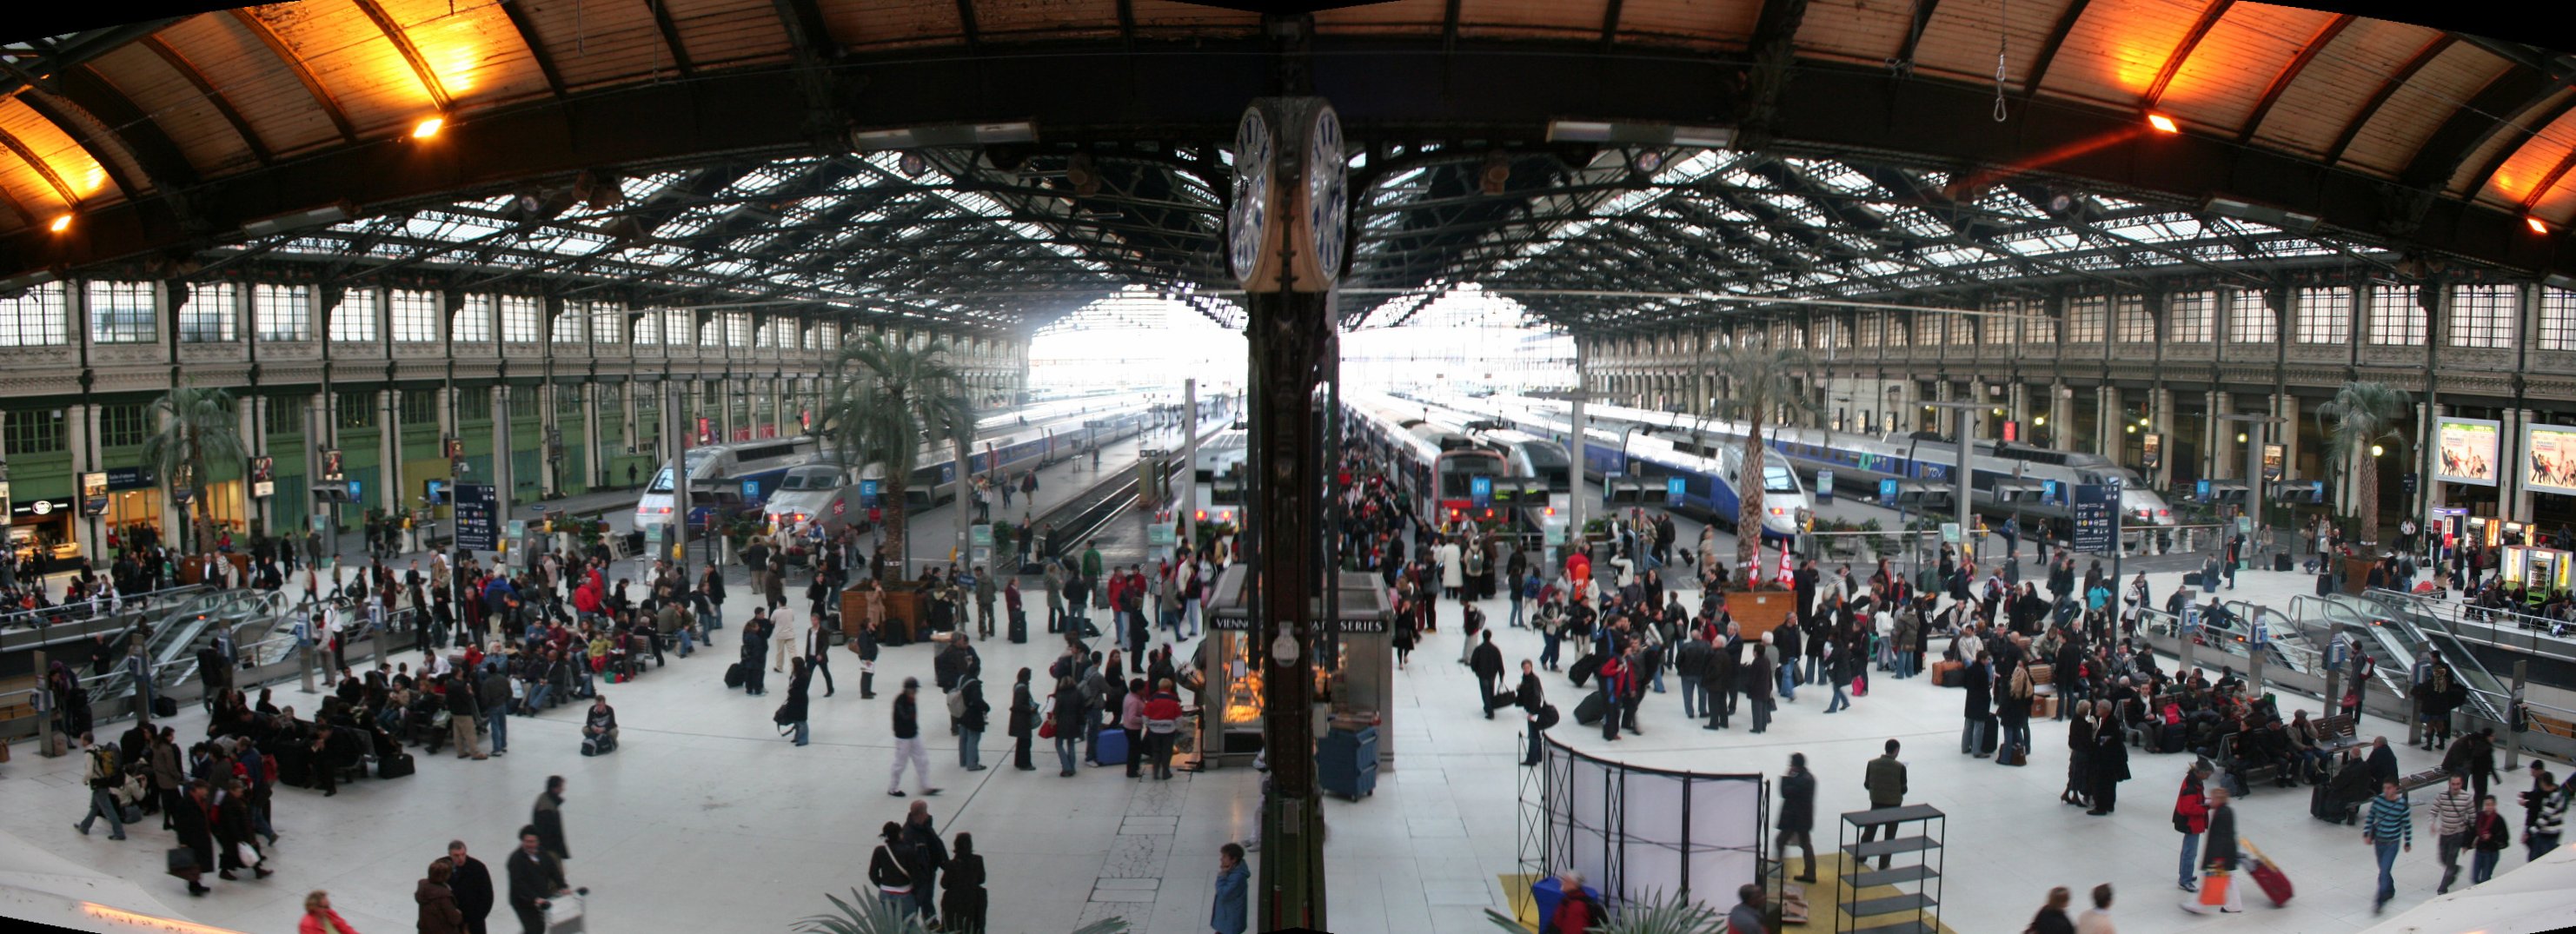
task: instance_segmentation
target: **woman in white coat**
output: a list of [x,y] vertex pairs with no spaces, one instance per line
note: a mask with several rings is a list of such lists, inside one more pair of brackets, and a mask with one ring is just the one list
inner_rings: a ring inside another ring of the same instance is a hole
[[1443,592],[1453,599],[1460,598],[1464,591],[1463,551],[1455,540],[1446,540],[1437,548],[1436,555],[1441,568]]

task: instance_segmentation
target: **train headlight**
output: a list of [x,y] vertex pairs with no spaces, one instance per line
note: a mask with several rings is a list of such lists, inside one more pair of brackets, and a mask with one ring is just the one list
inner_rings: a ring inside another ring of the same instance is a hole
[[1770,514],[1776,516],[1784,516],[1788,513],[1784,507],[1769,507]]

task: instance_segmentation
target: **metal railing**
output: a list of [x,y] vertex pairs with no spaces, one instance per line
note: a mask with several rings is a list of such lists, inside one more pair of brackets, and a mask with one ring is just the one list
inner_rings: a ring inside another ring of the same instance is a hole
[[140,593],[119,595],[115,610],[95,613],[87,601],[33,609],[21,609],[0,613],[0,631],[43,629],[101,619],[110,619],[159,611],[169,600],[208,589],[204,584],[187,584]]
[[2366,589],[2363,598],[2391,613],[2410,613],[2442,620],[2460,639],[2533,654],[2576,660],[2576,639],[2567,638],[2567,632],[2576,631],[2576,625],[2510,608],[2479,607],[2463,600],[2441,599],[2383,588]]

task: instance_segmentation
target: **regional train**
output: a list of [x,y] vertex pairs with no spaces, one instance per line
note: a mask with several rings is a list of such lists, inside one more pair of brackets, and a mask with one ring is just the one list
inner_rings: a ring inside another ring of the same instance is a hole
[[[1617,475],[1653,483],[1682,478],[1682,496],[1671,507],[1686,515],[1731,529],[1741,509],[1742,457],[1740,449],[1723,447],[1686,449],[1670,439],[1618,430],[1615,424],[1596,420],[1587,425],[1583,464],[1587,476],[1604,479]],[[1562,444],[1570,444],[1569,418],[1557,410],[1542,408],[1541,400],[1490,398],[1442,397],[1433,403],[1481,419],[1507,422],[1522,431]],[[1762,473],[1763,505],[1761,536],[1767,541],[1791,541],[1800,532],[1812,506],[1800,477],[1785,465],[1766,460]],[[1652,502],[1668,502],[1663,496],[1649,496]]]
[[[819,455],[818,440],[810,434],[793,437],[727,442],[688,449],[682,462],[687,472],[692,508],[688,520],[692,528],[703,528],[712,517],[719,518],[737,509],[760,505],[791,469],[815,461]],[[635,529],[671,525],[676,506],[672,470],[667,464],[658,469],[636,505]]]
[[1475,442],[1458,426],[1402,414],[1407,405],[1384,396],[1345,394],[1344,405],[1349,414],[1348,431],[1377,448],[1397,473],[1397,485],[1418,519],[1436,524],[1469,520],[1488,522],[1510,519],[1488,503],[1479,507],[1474,494],[1475,477],[1498,478],[1510,475],[1503,456]]
[[[2050,450],[2006,443],[1976,441],[1971,467],[1972,508],[1989,515],[2020,513],[2061,519],[2071,516],[2070,489],[2076,484],[2097,484],[2116,479],[2122,484],[2120,507],[2125,523],[2164,526],[2176,524],[2168,503],[2132,471],[2101,455]],[[1818,470],[1832,471],[1836,487],[1870,498],[1877,496],[1880,481],[1890,479],[1940,484],[1953,483],[1958,451],[1953,442],[1923,435],[1897,434],[1880,437],[1814,428],[1776,427],[1765,431],[1765,445],[1811,477]],[[1587,419],[1636,426],[1671,436],[1674,444],[1685,447],[1740,449],[1746,428],[1739,422],[1607,405],[1588,407]],[[1562,404],[1543,400],[1514,400],[1514,404],[1545,406],[1556,412]],[[2054,501],[2042,495],[2052,480],[2060,492]]]

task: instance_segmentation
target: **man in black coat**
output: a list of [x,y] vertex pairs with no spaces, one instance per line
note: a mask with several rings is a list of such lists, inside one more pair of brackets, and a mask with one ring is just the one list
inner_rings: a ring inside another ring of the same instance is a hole
[[936,925],[936,876],[948,865],[948,853],[930,817],[928,802],[917,800],[910,805],[903,829],[903,838],[910,852],[906,867],[913,880],[913,895],[919,915],[927,925]]
[[1995,725],[1992,709],[1993,676],[1984,649],[1978,648],[1961,672],[1966,695],[1963,713],[1966,725],[1963,734],[1962,751],[1980,759],[1986,757],[1985,739],[1992,735]]
[[1528,750],[1522,762],[1525,767],[1538,765],[1541,748],[1540,734],[1544,730],[1538,719],[1545,706],[1543,688],[1535,673],[1534,662],[1525,659],[1521,664],[1521,679],[1513,701],[1526,715],[1528,735]]
[[190,781],[187,795],[171,815],[178,844],[191,851],[196,866],[184,877],[188,883],[188,891],[191,896],[202,896],[210,890],[199,882],[203,870],[216,867],[211,821],[206,810],[211,790],[204,780]]
[[763,657],[770,643],[774,623],[768,617],[764,608],[755,607],[751,617],[743,626],[740,661],[744,679],[744,688],[749,696],[759,696],[765,694],[764,678],[766,670]]
[[448,884],[464,917],[465,930],[470,934],[486,934],[486,921],[494,905],[494,889],[487,865],[468,855],[466,844],[460,840],[453,840],[448,845],[447,855],[454,867]]
[[1728,719],[1736,707],[1735,681],[1740,663],[1740,648],[1743,642],[1736,625],[1729,622],[1723,640],[1715,647],[1704,684],[1709,694],[1707,715],[1710,721],[1703,729],[1722,730],[1728,728]]
[[1481,633],[1482,641],[1472,652],[1471,669],[1477,678],[1480,694],[1480,705],[1486,719],[1494,719],[1494,711],[1497,706],[1495,690],[1506,673],[1501,652],[1493,643],[1492,634],[1489,630]]
[[521,846],[510,854],[505,864],[509,887],[509,903],[522,926],[523,934],[546,934],[545,910],[553,897],[569,890],[558,861],[541,849],[536,829],[532,826],[522,828],[520,835]]
[[1788,846],[1794,839],[1805,854],[1805,871],[1796,878],[1799,882],[1815,883],[1815,857],[1811,837],[1816,780],[1807,770],[1803,753],[1793,753],[1790,758],[1789,769],[1779,780],[1781,806],[1776,824],[1776,859],[1785,869]]

